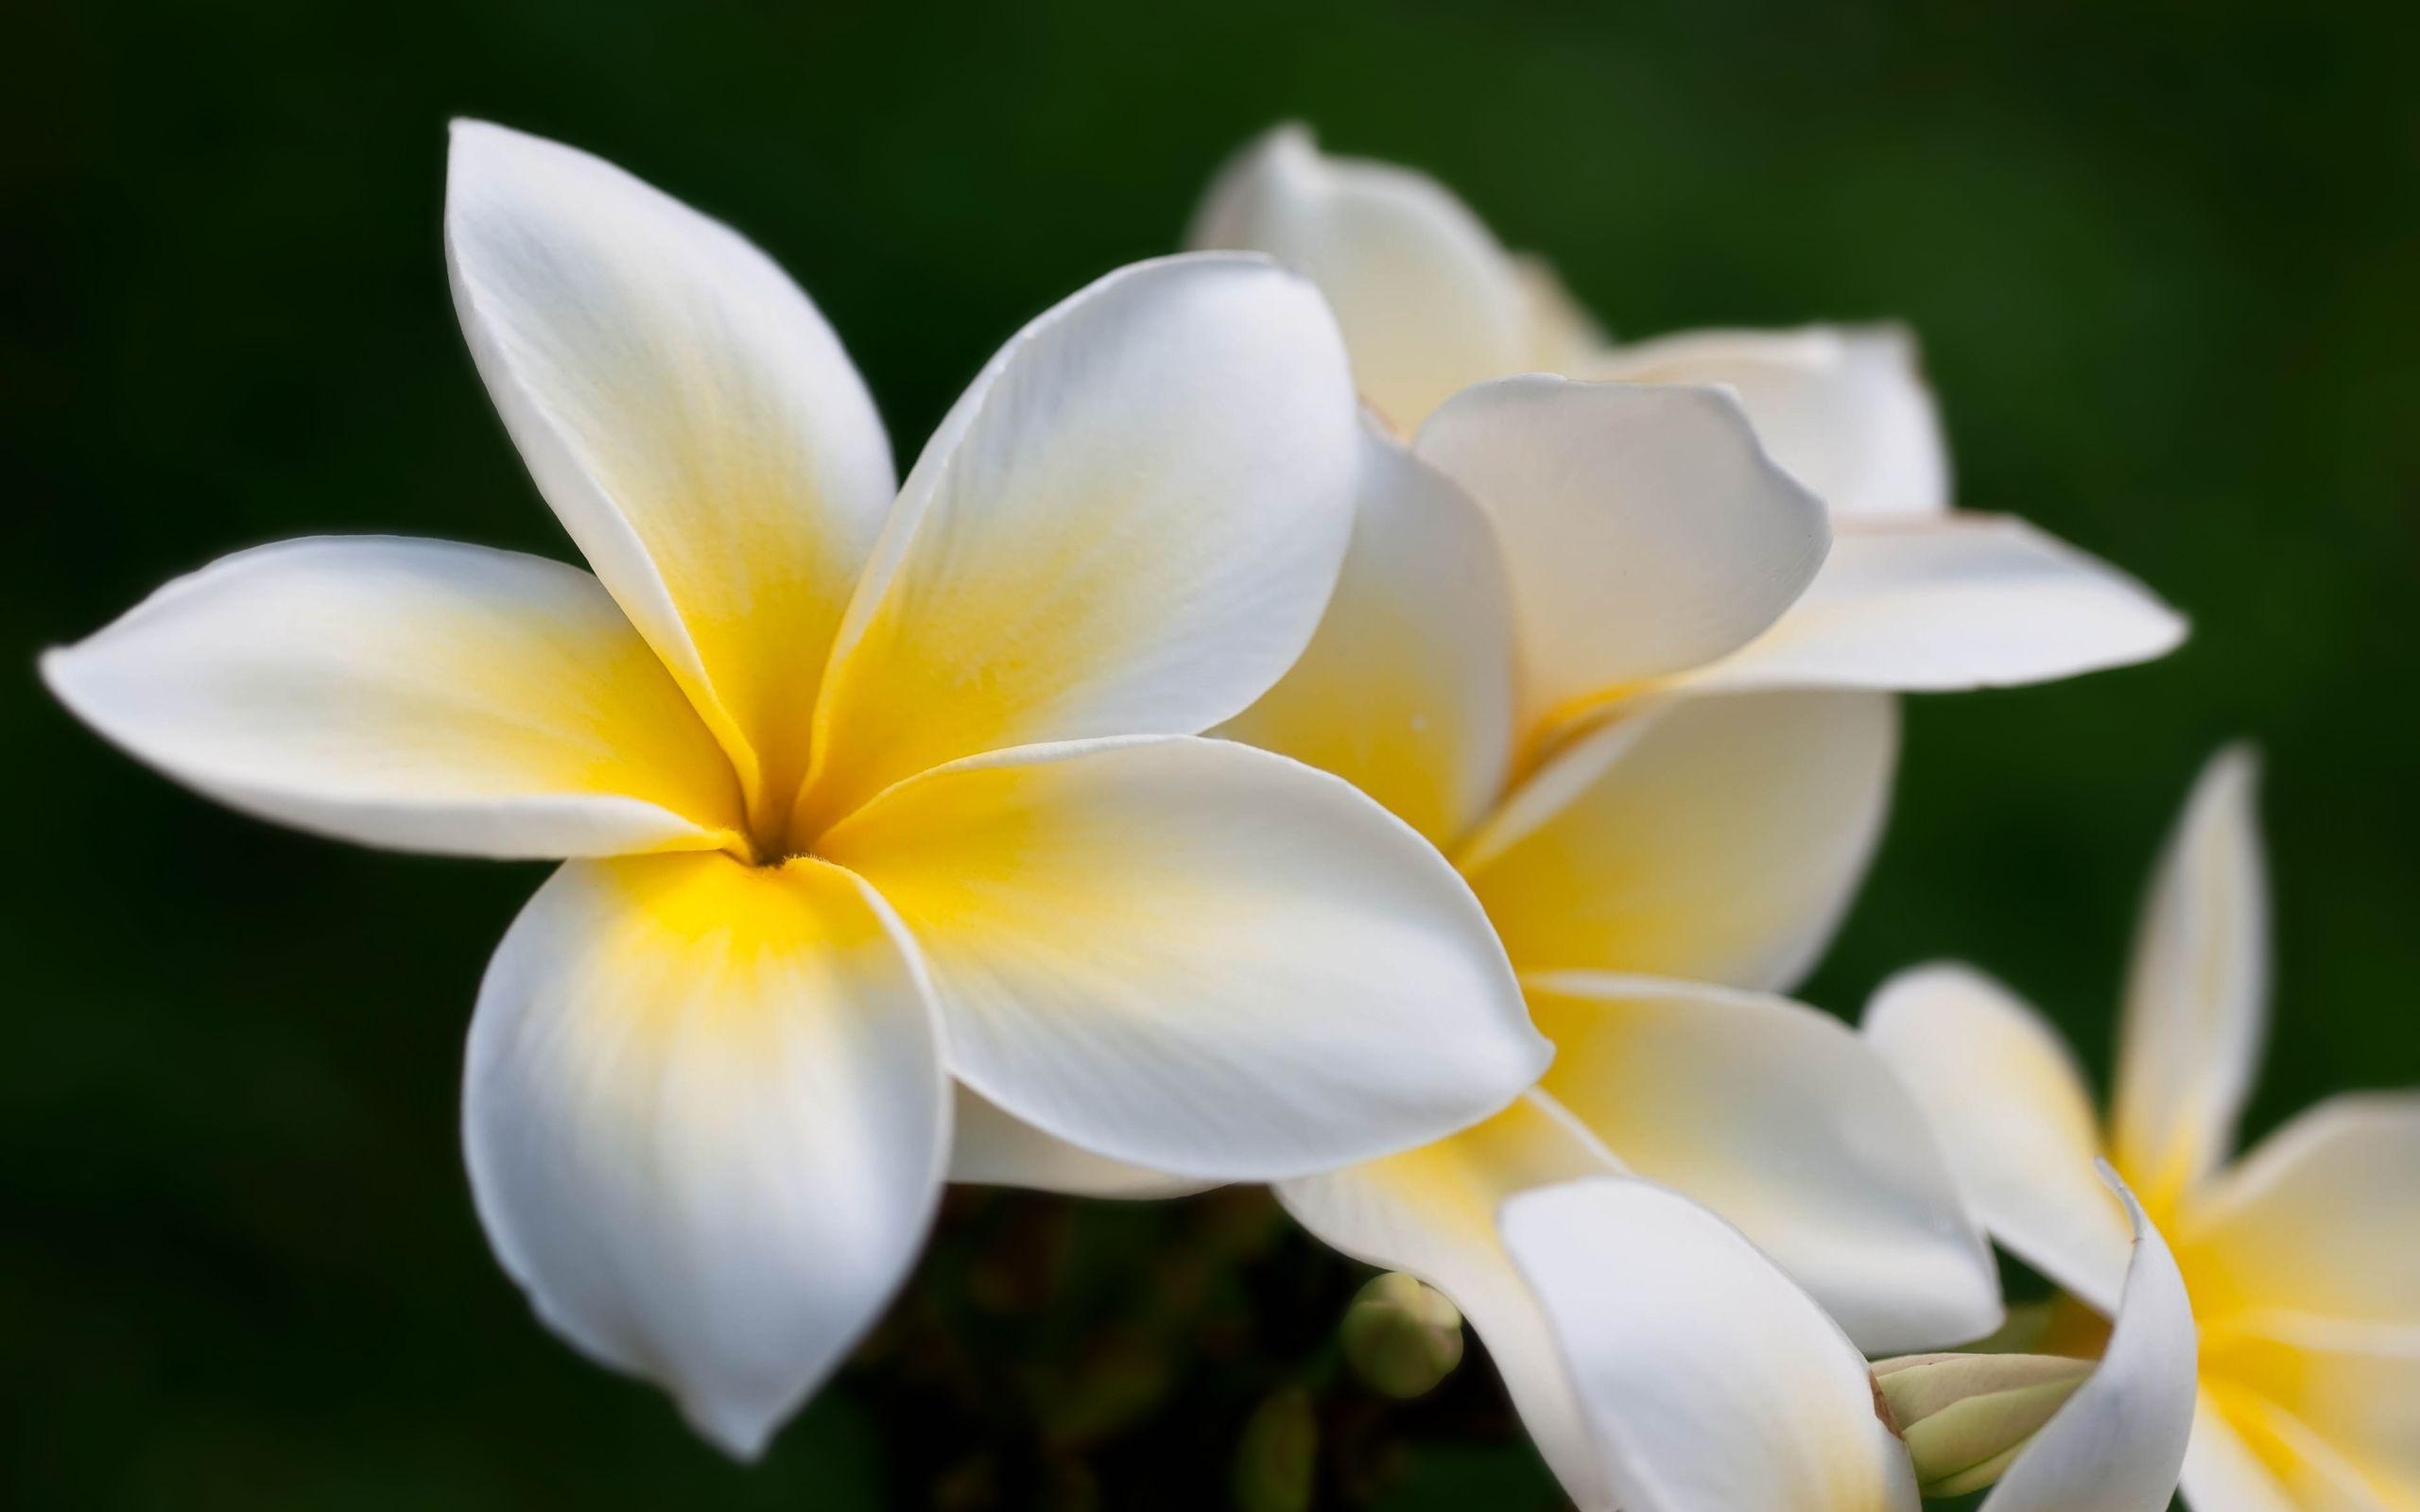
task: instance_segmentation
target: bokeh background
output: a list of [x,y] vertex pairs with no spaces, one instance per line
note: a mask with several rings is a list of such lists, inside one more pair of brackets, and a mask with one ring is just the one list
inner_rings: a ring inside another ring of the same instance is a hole
[[413,5],[37,3],[13,14],[0,137],[0,434],[6,437],[0,708],[10,790],[0,1143],[0,1500],[18,1507],[1220,1507],[1244,1421],[1274,1391],[1305,1389],[1320,1438],[1322,1505],[1393,1509],[1558,1505],[1477,1359],[1429,1400],[1385,1404],[1337,1371],[1332,1325],[1362,1272],[1312,1248],[1252,1191],[1145,1208],[959,1193],[915,1283],[864,1352],[753,1470],[721,1462],[651,1392],[587,1366],[538,1327],[487,1253],[468,1204],[455,1128],[460,1042],[481,965],[543,868],[376,856],[254,825],[152,779],[70,722],[33,681],[34,651],[94,629],[164,578],[238,546],[310,531],[403,531],[568,554],[492,416],[455,331],[439,254],[444,119],[475,112],[588,146],[746,229],[809,287],[867,372],[905,458],[994,346],[1034,312],[1114,265],[1167,249],[1219,158],[1278,118],[1312,121],[1331,146],[1423,164],[1460,189],[1512,245],[1545,251],[1616,332],[1877,316],[1913,322],[1945,404],[1966,504],[2014,509],[2138,573],[2195,616],[2195,640],[2166,663],[2031,691],[1915,701],[1895,818],[1871,885],[1808,997],[1850,1014],[1890,970],[1942,954],[1982,962],[2031,995],[2103,1071],[2125,949],[2150,859],[2201,759],[2238,734],[2265,747],[2280,942],[2275,1037],[2249,1124],[2256,1134],[2331,1090],[2420,1082],[2420,785],[2413,782],[2420,660],[2420,140],[2411,10],[2121,0],[1928,8],[1708,0],[1593,11],[1558,5],[1035,4],[984,9],[429,0]]

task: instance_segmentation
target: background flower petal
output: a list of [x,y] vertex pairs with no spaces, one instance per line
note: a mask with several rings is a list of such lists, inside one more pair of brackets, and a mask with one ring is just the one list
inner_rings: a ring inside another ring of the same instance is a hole
[[2093,1173],[2100,1153],[2099,1128],[2084,1082],[2067,1046],[2035,1011],[1996,982],[1964,966],[1942,964],[1910,969],[1886,981],[1867,1006],[1861,1031],[1892,1065],[1927,1113],[1976,1216],[2002,1245],[2106,1314],[2115,1309],[2123,1283],[2129,1243],[2125,1211]]
[[1433,848],[1340,780],[1232,741],[1170,738],[1037,747],[956,764],[900,785],[827,833],[819,852],[866,877],[899,913],[929,961],[958,1076],[1009,1112],[1082,1148],[1175,1175],[1209,1179],[1272,1179],[1344,1164],[1436,1138],[1499,1109],[1532,1081],[1547,1057],[1478,903]]
[[1009,1113],[959,1083],[954,1087],[953,1141],[949,1173],[950,1181],[1008,1186],[1092,1197],[1135,1199],[1171,1197],[1203,1190],[1217,1183],[1176,1177],[1102,1156],[1065,1142]]
[[1531,375],[1481,385],[1460,393],[1421,425],[1414,450],[1467,490],[1494,520],[1508,562],[1524,661],[1524,697],[1534,712],[1562,715],[1604,700],[1637,680],[1694,668],[1738,648],[1773,623],[1806,588],[1824,556],[1830,535],[1821,502],[1768,458],[1735,398],[1713,388],[1584,383]]
[[1525,976],[1532,1017],[1558,1051],[1541,1085],[1632,1171],[1703,1204],[1742,1230],[1870,1353],[1899,1353],[1965,1343],[1994,1331],[2003,1319],[1996,1267],[1922,1114],[1882,1058],[1838,1020],[1783,999],[1695,984],[1579,973]]
[[1360,435],[1341,343],[1312,285],[1259,258],[1200,254],[1135,266],[1103,279],[1028,326],[986,370],[913,472],[840,636],[817,715],[820,746],[803,824],[829,824],[891,782],[960,757],[1033,743],[1115,735],[1196,732],[1240,712],[1275,681],[1308,644],[1348,544]]
[[1916,691],[1949,691],[2035,682],[2150,660],[2175,648],[2187,632],[2184,619],[2127,575],[2012,517],[1957,514],[1926,521],[1843,524],[1835,533],[1832,551],[1806,593],[1770,629],[1733,654],[1677,680],[1699,689],[1829,685]]
[[1818,1307],[1735,1229],[1676,1194],[1633,1179],[1595,1179],[1523,1194],[1506,1203],[1502,1222],[1505,1243],[1548,1316],[1621,1506],[1628,1512],[1722,1512],[1786,1507],[1794,1512],[1913,1512],[1919,1503],[1907,1450],[1879,1418],[1866,1362]]
[[1792,985],[1820,955],[1853,901],[1885,821],[1898,745],[1898,712],[1889,696],[1863,693],[1790,692],[1659,703],[1581,736],[1525,783],[1456,853],[1521,971],[1586,970],[1660,975],[1775,988]]
[[2203,771],[2165,850],[2138,929],[2121,1019],[2112,1121],[2112,1144],[2118,1160],[2155,1210],[2193,1189],[2227,1158],[2256,1071],[2267,1024],[2270,961],[2267,883],[2256,813],[2257,763],[2240,747],[2221,750]]
[[1188,247],[1261,250],[1308,274],[1338,314],[1360,390],[1394,425],[1414,427],[1443,400],[1468,385],[1515,372],[1528,366],[1530,307],[1524,283],[1511,259],[1475,215],[1448,190],[1426,175],[1392,164],[1322,155],[1307,129],[1288,123],[1250,143],[1223,166],[1206,192],[1186,237]]
[[1353,541],[1319,629],[1300,660],[1266,695],[1217,733],[1283,753],[1347,779],[1439,846],[1449,846],[1499,796],[1511,755],[1514,718],[1512,620],[1503,564],[1487,519],[1458,487],[1366,423]]
[[939,1190],[948,1111],[934,1025],[915,964],[855,879],[818,862],[758,869],[717,855],[567,864],[534,898],[502,943],[483,983],[469,1041],[463,1135],[478,1212],[500,1260],[548,1325],[596,1360],[665,1385],[698,1430],[735,1455],[751,1458],[877,1316],[913,1261]]
[[181,782],[247,813],[323,834],[408,850],[504,857],[552,857],[717,847],[744,818],[731,768],[674,682],[594,577],[578,569],[534,557],[447,542],[366,537],[299,540],[235,554],[167,585],[102,631],[43,658],[43,678],[61,701],[115,744]]

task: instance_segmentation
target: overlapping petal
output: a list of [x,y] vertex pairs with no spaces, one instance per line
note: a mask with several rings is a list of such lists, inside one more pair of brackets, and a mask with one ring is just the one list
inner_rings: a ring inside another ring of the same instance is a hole
[[1081,1148],[1175,1175],[1210,1179],[1272,1179],[1341,1165],[1440,1137],[1499,1109],[1532,1081],[1547,1057],[1478,904],[1441,857],[1412,832],[1337,778],[1234,742],[1172,737],[1035,747],[957,763],[900,784],[824,835],[818,853],[864,875],[898,911],[928,959],[959,1076],[1004,1110]]
[[817,672],[894,493],[889,441],[863,384],[821,316],[774,263],[741,236],[609,163],[567,146],[477,122],[456,126],[447,179],[446,249],[458,313],[481,374],[538,487],[604,582],[731,749],[758,808],[786,808],[804,769]]
[[45,682],[79,716],[147,764],[234,808],[317,833],[402,849],[506,857],[552,857],[717,847],[745,820],[731,767],[671,679],[593,576],[535,557],[443,542],[364,537],[302,540],[239,553],[167,585],[100,633],[43,659]]
[[1999,984],[1963,966],[1937,965],[1906,971],[1884,984],[1866,1009],[1862,1033],[1896,1070],[1928,1117],[1973,1211],[1996,1239],[2106,1314],[2115,1309],[2123,1283],[2129,1243],[2124,1210],[2092,1176],[2100,1152],[2099,1128],[2081,1073],[2064,1040],[2031,1008]]
[[1658,703],[1585,734],[1547,764],[1459,850],[1457,858],[1496,922],[1509,953],[1522,971],[1575,970],[1642,973],[1767,988],[1789,986],[1817,957],[1842,918],[1874,850],[1886,813],[1898,740],[1897,709],[1886,695],[1790,692]]
[[1480,385],[1459,393],[1420,427],[1414,450],[1465,489],[1494,520],[1506,558],[1519,627],[1526,700],[1533,713],[1564,718],[1618,695],[1633,683],[1703,665],[1741,646],[1772,624],[1805,589],[1824,558],[1830,536],[1822,503],[1770,460],[1737,401],[1718,388],[1579,383],[1531,375]]
[[1906,1449],[1879,1418],[1866,1362],[1820,1309],[1737,1230],[1675,1194],[1637,1180],[1596,1179],[1516,1194],[1503,1208],[1503,1240],[1549,1319],[1617,1499],[1626,1512],[1722,1512],[1786,1507],[1794,1512],[1914,1512],[1919,1499]]
[[822,692],[815,771],[794,833],[800,845],[890,783],[955,759],[1022,745],[1112,735],[1196,732],[1242,711],[1274,682],[1308,644],[1349,542],[1361,434],[1340,339],[1311,284],[1258,258],[1203,254],[1135,266],[1106,277],[1028,326],[979,378],[912,472],[842,628]]
[[2017,1456],[1983,1504],[1982,1512],[2165,1512],[2176,1488],[2194,1421],[2198,1390],[2195,1316],[2176,1260],[2134,1196],[2112,1177],[2111,1184],[2124,1205],[2132,1232],[2132,1249],[2108,1344],[2095,1370]]
[[1914,340],[1896,326],[1813,326],[1793,330],[1713,330],[1684,333],[1621,347],[1602,348],[1562,369],[1571,376],[1645,383],[1722,385],[1736,392],[1774,460],[1826,502],[1836,517],[1936,515],[1949,507],[1949,462],[1937,408],[1918,369]]
[[1836,530],[1831,553],[1805,593],[1772,627],[1735,653],[1678,679],[1690,689],[1841,686],[1916,691],[1946,691],[2031,683],[2149,660],[2173,650],[2187,632],[2184,619],[2134,578],[2014,518],[1957,513],[1933,520],[1847,521]]
[[501,1261],[547,1323],[592,1357],[666,1386],[698,1429],[734,1453],[750,1457],[873,1321],[910,1264],[938,1193],[947,1139],[946,1083],[929,1003],[912,955],[859,882],[819,861],[752,868],[720,854],[568,863],[535,897],[502,943],[482,986],[467,1055],[463,1138],[479,1213]]
[[1525,1190],[1623,1171],[1617,1160],[1566,1111],[1542,1091],[1532,1091],[1493,1118],[1444,1141],[1374,1161],[1279,1184],[1275,1194],[1289,1212],[1321,1241],[1372,1264],[1416,1275],[1448,1296],[1487,1347],[1527,1431],[1572,1500],[1592,1512],[1611,1505],[1611,1493],[1545,1315],[1498,1236],[1497,1214],[1506,1199]]
[[2136,939],[2121,1027],[2112,1121],[2112,1149],[2148,1201],[2170,1204],[2216,1170],[2234,1146],[2238,1119],[2252,1088],[2266,1027],[2269,963],[2267,886],[2256,807],[2256,762],[2246,749],[2222,750],[2202,773],[2162,859]]
[[1217,1183],[1166,1174],[1100,1155],[1061,1140],[1007,1112],[959,1083],[955,1089],[952,1147],[949,1173],[950,1181],[1015,1187],[1090,1197],[1132,1199],[1173,1197],[1202,1190]]
[[1322,156],[1306,129],[1287,124],[1248,145],[1217,175],[1196,215],[1186,245],[1263,251],[1307,273],[1336,309],[1361,391],[1397,426],[1414,427],[1441,402],[1466,386],[1529,367],[1530,296],[1519,272],[1491,233],[1460,199],[1427,176],[1382,163]]
[[1510,758],[1514,718],[1512,618],[1502,561],[1487,519],[1455,485],[1369,424],[1365,429],[1354,534],[1333,595],[1311,644],[1284,679],[1219,733],[1288,755],[1344,777],[1439,846],[1448,846],[1477,821],[1500,793]]
[[1540,1085],[1634,1172],[1702,1203],[1745,1232],[1870,1353],[1896,1353],[1962,1343],[1992,1332],[2002,1319],[1997,1275],[1987,1245],[1969,1218],[1923,1114],[1878,1056],[1838,1020],[1782,999],[1679,982],[1580,973],[1526,976],[1532,1017],[1558,1052]]

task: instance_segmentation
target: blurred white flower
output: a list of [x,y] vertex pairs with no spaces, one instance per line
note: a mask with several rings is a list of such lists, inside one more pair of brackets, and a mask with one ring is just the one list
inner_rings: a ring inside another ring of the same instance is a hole
[[2229,749],[2204,769],[2160,865],[2140,929],[2124,1006],[2112,1119],[2102,1124],[2067,1046],[2037,1013],[1996,982],[1959,965],[1922,967],[1888,982],[1866,1012],[1865,1035],[1898,1066],[1933,1120],[1979,1216],[2009,1248],[2105,1314],[2117,1300],[2125,1217],[2091,1179],[2095,1160],[2105,1154],[2172,1239],[2202,1330],[2200,1405],[2183,1486],[2196,1512],[2399,1512],[2420,1506],[2420,1096],[2343,1095],[2305,1112],[2230,1167],[2238,1119],[2254,1079],[2268,1012],[2268,908],[2255,803],[2256,767],[2248,752]]
[[[1574,1498],[1592,1510],[1618,1504],[1626,1512],[1728,1512],[1776,1507],[1795,1512],[1915,1512],[1919,1480],[1909,1446],[1885,1419],[1884,1392],[1849,1339],[1742,1234],[1677,1194],[1640,1181],[1603,1177],[1525,1193],[1504,1205],[1505,1244],[1536,1294],[1572,1383],[1580,1420],[1603,1473],[1601,1488]],[[2195,1330],[2175,1260],[2129,1197],[2134,1245],[2114,1329],[2099,1363],[2040,1428],[2022,1438],[1983,1505],[1985,1512],[2162,1512],[2176,1484],[2193,1412]]]
[[773,263],[738,235],[592,156],[486,125],[455,131],[444,224],[457,306],[481,373],[538,486],[596,573],[480,547],[369,537],[295,541],[239,554],[178,581],[42,669],[61,700],[142,761],[245,811],[346,839],[453,854],[568,858],[512,926],[484,979],[469,1040],[464,1139],[477,1207],[500,1258],[548,1323],[595,1359],[664,1383],[702,1433],[751,1455],[872,1321],[913,1261],[944,1173],[951,1073],[1022,1121],[1113,1156],[1202,1179],[1274,1179],[1388,1153],[1489,1116],[1533,1081],[1547,1054],[1470,890],[1414,832],[1331,775],[1200,732],[1253,704],[1310,639],[1351,535],[1359,439],[1345,352],[1314,288],[1257,257],[1180,257],[1115,273],[1028,325],[974,382],[901,488],[872,401],[821,316]]

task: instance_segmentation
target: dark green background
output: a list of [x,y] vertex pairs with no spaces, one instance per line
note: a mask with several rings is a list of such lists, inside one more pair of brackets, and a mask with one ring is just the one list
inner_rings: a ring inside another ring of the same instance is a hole
[[[92,630],[164,578],[238,546],[309,531],[397,531],[567,552],[492,416],[455,332],[439,255],[444,118],[474,112],[590,146],[750,231],[811,289],[870,378],[905,458],[977,365],[1028,315],[1114,265],[1166,249],[1219,158],[1274,119],[1306,117],[1334,146],[1423,164],[1461,189],[1512,245],[1546,250],[1616,331],[1895,315],[1919,327],[1948,412],[1965,503],[2016,510],[2138,573],[2195,616],[2196,639],[2169,662],[2061,686],[1913,703],[1900,802],[1875,880],[1810,996],[1849,1012],[1890,969],[1953,954],[1999,971],[2070,1029],[2099,1067],[2144,871],[2198,763],[2236,734],[2264,746],[2281,939],[2275,1041],[2250,1121],[2257,1132],[2337,1088],[2420,1081],[2413,702],[2420,564],[2420,143],[2411,25],[2308,6],[2031,3],[1923,9],[1709,0],[1599,13],[1555,6],[1007,5],[965,14],[769,6],[43,4],[9,23],[1,396],[9,591],[0,596],[0,722],[12,772],[0,1128],[0,1502],[42,1507],[798,1506],[1217,1505],[1241,1416],[1318,1355],[1356,1272],[1292,1237],[1253,1196],[1124,1211],[981,1194],[955,1198],[926,1271],[872,1349],[752,1472],[721,1463],[648,1392],[586,1366],[540,1330],[488,1256],[466,1201],[455,1125],[459,1041],[483,960],[542,869],[372,855],[251,824],[151,778],[69,722],[30,677],[36,648]],[[1427,1403],[1387,1410],[1341,1385],[1326,1394],[1333,1501],[1396,1507],[1546,1504],[1549,1494],[1477,1370]]]

